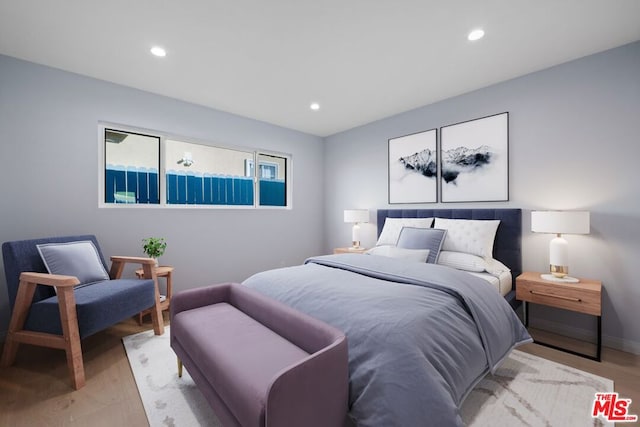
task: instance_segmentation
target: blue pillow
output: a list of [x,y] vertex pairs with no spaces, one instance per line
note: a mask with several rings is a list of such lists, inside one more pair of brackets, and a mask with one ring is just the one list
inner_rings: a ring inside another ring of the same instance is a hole
[[40,244],[37,248],[48,272],[51,274],[74,276],[80,281],[80,284],[86,284],[110,279],[106,271],[95,246],[91,241],[75,241],[77,242]]
[[413,249],[427,249],[430,251],[427,259],[427,263],[436,263],[447,231],[443,229],[425,228],[403,227],[400,233],[397,244],[398,248]]

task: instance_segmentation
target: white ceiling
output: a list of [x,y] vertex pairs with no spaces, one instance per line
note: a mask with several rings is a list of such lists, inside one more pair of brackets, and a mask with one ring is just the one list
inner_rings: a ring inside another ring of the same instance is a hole
[[[0,0],[0,53],[202,105],[321,136],[325,136],[476,89],[640,39],[640,0],[227,0]],[[475,44],[466,40],[467,33],[475,27],[483,27],[487,35]],[[168,53],[163,60],[149,55],[149,48],[155,44],[165,47]],[[312,100],[322,104],[316,113],[308,108]]]

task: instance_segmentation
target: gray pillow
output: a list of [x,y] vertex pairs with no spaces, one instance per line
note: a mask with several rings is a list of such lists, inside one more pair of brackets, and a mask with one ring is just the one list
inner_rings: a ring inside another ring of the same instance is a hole
[[436,263],[447,231],[442,229],[425,228],[403,227],[400,233],[397,244],[398,248],[413,249],[427,249],[430,251],[427,259],[427,263]]
[[36,245],[38,250],[47,270],[51,274],[55,274],[73,276],[77,277],[81,284],[86,284],[99,281],[109,280],[109,276],[106,271],[97,250],[92,241],[76,241],[65,243],[53,243]]

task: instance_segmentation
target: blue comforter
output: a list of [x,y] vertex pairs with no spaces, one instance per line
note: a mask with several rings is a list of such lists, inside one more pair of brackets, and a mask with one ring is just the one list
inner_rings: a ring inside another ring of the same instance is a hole
[[437,265],[404,261],[385,257],[344,254],[311,258],[303,265],[258,273],[243,282],[248,286],[332,325],[345,332],[348,337],[350,386],[350,416],[358,426],[463,426],[459,408],[466,396],[480,379],[496,368],[515,346],[532,340],[507,302],[485,281],[464,272]]

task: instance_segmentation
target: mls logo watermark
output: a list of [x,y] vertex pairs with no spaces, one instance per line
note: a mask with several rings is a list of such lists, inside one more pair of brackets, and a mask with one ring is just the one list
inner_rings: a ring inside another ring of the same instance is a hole
[[632,403],[632,399],[620,398],[617,392],[608,392],[606,393],[596,393],[592,408],[592,418],[604,417],[607,421],[623,423],[630,422],[635,422],[639,419],[637,415],[629,414],[629,407]]

